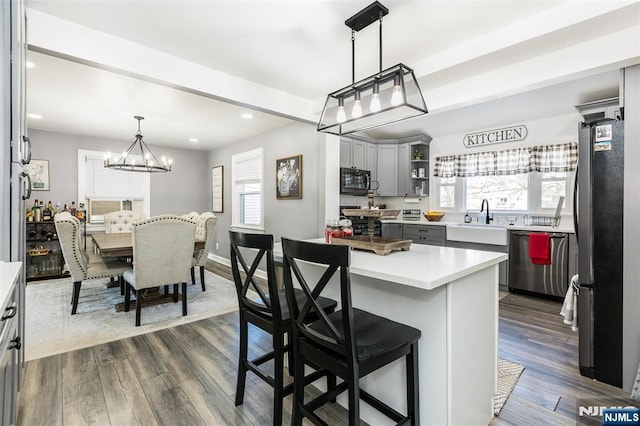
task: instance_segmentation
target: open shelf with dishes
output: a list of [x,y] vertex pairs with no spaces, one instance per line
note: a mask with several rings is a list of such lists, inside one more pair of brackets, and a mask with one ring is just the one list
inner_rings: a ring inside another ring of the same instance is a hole
[[421,141],[411,142],[411,158],[410,162],[411,176],[410,195],[423,196],[429,196],[429,143]]

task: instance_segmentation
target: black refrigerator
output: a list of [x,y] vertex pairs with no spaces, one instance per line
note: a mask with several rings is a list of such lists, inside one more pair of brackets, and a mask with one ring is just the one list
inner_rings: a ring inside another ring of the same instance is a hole
[[605,120],[579,124],[579,159],[576,180],[577,210],[573,216],[577,223],[579,288],[578,305],[579,351],[580,374],[622,388],[623,285],[623,202],[624,180],[624,122],[620,120]]

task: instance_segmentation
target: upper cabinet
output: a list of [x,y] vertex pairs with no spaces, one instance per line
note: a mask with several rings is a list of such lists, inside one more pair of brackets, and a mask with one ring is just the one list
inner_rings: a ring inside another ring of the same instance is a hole
[[365,170],[370,170],[369,166],[368,155],[369,151],[368,146],[371,144],[362,140],[340,139],[340,166],[343,167],[360,169]]
[[398,144],[381,144],[377,146],[377,176],[378,188],[376,192],[377,196],[398,196]]
[[376,141],[361,137],[343,137],[340,141],[340,166],[367,170],[371,171],[371,181],[378,183],[373,185],[376,196],[414,196],[429,195],[429,143],[431,138],[425,135],[418,136],[395,140]]

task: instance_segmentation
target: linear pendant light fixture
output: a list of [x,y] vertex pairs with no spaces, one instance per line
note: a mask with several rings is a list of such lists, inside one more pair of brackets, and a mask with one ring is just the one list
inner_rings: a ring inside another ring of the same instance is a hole
[[[412,69],[401,63],[387,69],[382,70],[382,18],[388,14],[389,10],[376,0],[371,4],[345,21],[346,25],[352,29],[352,84],[328,95],[317,127],[318,131],[340,135],[358,132],[414,117],[428,113],[427,107]],[[355,83],[355,33],[375,22],[379,20],[379,72]]]
[[133,116],[138,122],[138,130],[136,134],[135,140],[129,147],[120,157],[112,157],[110,152],[106,154],[104,161],[104,167],[119,170],[139,172],[145,172],[154,173],[171,171],[172,159],[167,159],[163,156],[159,162],[156,157],[143,140],[143,137],[140,128],[140,121],[145,118],[141,116]]

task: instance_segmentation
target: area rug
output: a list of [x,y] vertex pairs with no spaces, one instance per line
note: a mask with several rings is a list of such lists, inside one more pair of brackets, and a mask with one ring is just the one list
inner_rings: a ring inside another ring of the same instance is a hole
[[202,291],[198,278],[195,285],[187,284],[188,316],[182,316],[181,302],[143,307],[141,314],[141,326],[135,328],[135,308],[128,312],[116,312],[115,305],[123,301],[119,287],[107,288],[108,279],[87,280],[83,282],[76,315],[71,315],[72,278],[59,279],[28,283],[26,288],[25,357],[27,361],[100,344],[179,325],[230,312],[239,309],[234,284],[230,281],[205,270],[206,292]]
[[525,367],[523,365],[498,358],[498,390],[493,399],[494,414],[497,416],[500,412],[506,401],[510,395]]

